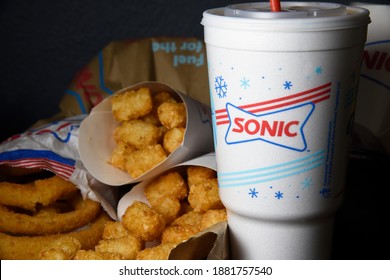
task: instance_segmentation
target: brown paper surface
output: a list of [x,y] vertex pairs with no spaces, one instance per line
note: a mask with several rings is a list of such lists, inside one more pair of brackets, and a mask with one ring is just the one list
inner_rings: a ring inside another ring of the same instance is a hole
[[165,83],[203,103],[209,106],[209,92],[205,46],[203,41],[195,38],[180,38],[161,37],[157,38],[148,38],[135,41],[115,41],[106,46],[96,57],[75,75],[60,103],[61,117],[86,114],[106,97],[123,88],[145,81],[156,81]]
[[229,259],[228,234],[227,227],[227,222],[220,222],[197,234],[193,237],[175,247],[171,252],[169,256],[170,261],[171,260],[225,260]]

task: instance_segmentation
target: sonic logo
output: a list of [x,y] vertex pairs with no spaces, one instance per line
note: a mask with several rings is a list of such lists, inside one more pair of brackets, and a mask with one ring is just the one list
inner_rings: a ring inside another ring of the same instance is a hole
[[390,45],[390,40],[382,40],[384,41],[379,41],[367,43],[365,47],[361,72],[361,76],[390,91],[389,75],[390,71],[390,55],[387,50],[389,49]]
[[307,146],[303,129],[315,107],[313,103],[309,102],[304,104],[299,105],[281,110],[264,114],[256,115],[246,111],[229,103],[226,104],[226,110],[230,123],[225,138],[226,144],[235,144],[244,142],[260,140],[271,144],[290,149],[300,151],[305,150]]

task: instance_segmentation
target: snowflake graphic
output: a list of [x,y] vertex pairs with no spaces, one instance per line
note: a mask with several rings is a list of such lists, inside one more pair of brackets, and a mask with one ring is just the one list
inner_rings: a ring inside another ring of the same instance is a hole
[[329,198],[331,194],[331,189],[329,188],[323,188],[319,193],[325,198]]
[[303,189],[309,189],[312,183],[312,178],[309,178],[305,177],[303,182],[301,182],[302,188]]
[[219,76],[215,78],[215,90],[219,98],[222,98],[226,97],[227,89],[227,85],[225,81],[222,77],[223,76]]
[[257,198],[258,196],[258,191],[256,191],[256,188],[251,189],[250,187],[249,192],[248,194],[252,197],[250,198]]
[[292,86],[293,86],[291,81],[285,81],[284,85],[283,83],[284,89],[286,89],[290,90]]
[[250,87],[249,83],[249,79],[248,81],[245,77],[241,80],[240,79],[241,84],[240,87],[242,87],[246,90],[249,86]]
[[320,74],[324,71],[323,70],[321,66],[317,66],[319,67],[316,67],[315,72],[318,76]]
[[279,199],[278,200],[283,198],[283,193],[279,191],[277,192],[275,192],[275,198]]

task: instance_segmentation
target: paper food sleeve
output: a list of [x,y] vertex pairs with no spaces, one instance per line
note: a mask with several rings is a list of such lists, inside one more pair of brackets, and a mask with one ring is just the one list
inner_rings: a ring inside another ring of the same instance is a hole
[[[171,252],[169,258],[171,260],[205,259],[224,260],[229,258],[228,234],[227,227],[227,222],[219,222],[211,227],[202,231],[185,241],[176,246]],[[126,210],[134,201],[139,201],[150,204],[144,194],[144,188],[155,178],[150,178],[147,180],[143,181],[135,186],[119,200],[117,211],[117,215],[120,222]],[[216,170],[215,153],[212,152],[190,160],[181,163],[171,167],[159,175],[175,170],[176,171],[184,170],[187,166],[203,166],[211,169]],[[152,242],[146,245],[150,247],[157,244]]]
[[128,173],[115,167],[108,163],[115,145],[116,145],[113,137],[114,130],[120,123],[113,118],[111,107],[111,100],[112,96],[108,97],[95,107],[81,124],[80,129],[79,145],[81,158],[87,170],[98,180],[109,185],[116,186],[139,182],[155,176],[170,167],[179,163],[213,151],[213,139],[210,108],[186,95],[177,91],[169,85],[157,82],[144,82],[125,88],[115,93],[119,94],[124,91],[132,90],[136,90],[142,87],[147,87],[151,90],[152,94],[162,91],[166,91],[179,96],[183,101],[186,108],[187,118],[186,129],[183,142],[180,147],[174,151],[162,162],[157,165],[151,170],[136,178],[132,178]]

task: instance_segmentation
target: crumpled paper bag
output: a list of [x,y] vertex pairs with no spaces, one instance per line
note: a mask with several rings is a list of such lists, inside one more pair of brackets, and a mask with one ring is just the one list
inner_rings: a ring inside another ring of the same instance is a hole
[[[209,105],[209,91],[205,45],[202,40],[195,38],[158,37],[133,40],[113,41],[100,51],[97,56],[93,59],[75,75],[59,104],[60,113],[52,118],[57,119],[76,115],[89,113],[93,107],[115,92],[131,85],[146,81],[156,81],[168,84],[204,104]],[[40,120],[37,125],[39,125],[47,120]]]

